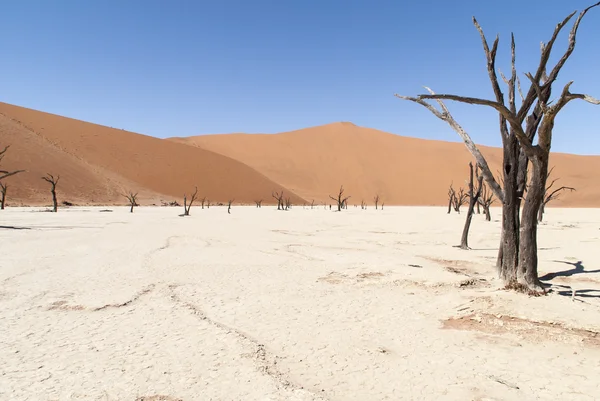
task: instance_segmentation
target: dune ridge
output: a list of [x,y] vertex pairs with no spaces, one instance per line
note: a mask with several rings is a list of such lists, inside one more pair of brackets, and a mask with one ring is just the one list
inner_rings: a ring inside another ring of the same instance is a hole
[[[161,139],[8,104],[0,102],[0,146],[12,145],[3,163],[6,169],[24,169],[28,171],[5,181],[10,186],[8,205],[27,205],[48,204],[49,197],[47,184],[39,178],[46,173],[59,174],[61,179],[58,189],[60,199],[79,204],[125,204],[123,192],[131,190],[139,193],[142,206],[176,200],[181,202],[184,194],[192,192],[197,185],[201,199],[204,195],[214,203],[235,199],[235,203],[252,204],[254,200],[263,200],[264,204],[275,204],[271,192],[283,190],[294,204],[331,203],[330,195],[335,196],[342,184],[350,197],[349,205],[360,205],[362,201],[372,204],[376,193],[386,205],[438,206],[446,204],[448,186],[465,187],[469,162],[472,158],[462,143],[419,139],[400,136],[346,122],[335,123],[276,134],[221,134]],[[550,164],[560,185],[575,187],[577,192],[566,193],[548,206],[575,207],[600,207],[600,157],[553,153]],[[481,146],[494,173],[500,171],[501,149]]]

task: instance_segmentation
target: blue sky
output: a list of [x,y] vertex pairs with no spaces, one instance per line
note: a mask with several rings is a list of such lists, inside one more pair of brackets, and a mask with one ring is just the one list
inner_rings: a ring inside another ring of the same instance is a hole
[[[343,120],[405,136],[458,141],[457,134],[419,106],[396,99],[394,93],[411,95],[422,93],[422,85],[430,86],[437,92],[492,97],[479,37],[470,20],[475,14],[490,39],[500,33],[499,67],[508,72],[510,31],[517,37],[517,64],[521,74],[535,69],[539,56],[539,43],[549,38],[557,22],[571,12],[589,6],[592,0],[505,0],[500,7],[489,1],[313,0],[126,0],[3,0],[1,5],[0,42],[0,101],[159,137],[231,132],[274,133]],[[600,155],[600,107],[573,101],[556,122],[553,151]],[[573,90],[600,97],[599,62],[600,8],[587,15],[580,30],[577,50],[561,74],[561,84],[574,79]],[[499,145],[496,114],[480,107],[450,104],[456,118],[480,144]],[[556,50],[565,51],[567,32],[558,41]]]

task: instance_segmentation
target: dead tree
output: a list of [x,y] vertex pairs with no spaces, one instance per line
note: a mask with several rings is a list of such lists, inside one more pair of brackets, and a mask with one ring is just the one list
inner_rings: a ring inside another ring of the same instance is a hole
[[452,210],[455,203],[456,193],[456,192],[453,187],[453,185],[451,182],[448,192],[448,210],[447,214],[450,214]]
[[0,210],[4,210],[5,208],[5,204],[7,191],[8,185],[0,181],[0,191],[1,195],[0,204]]
[[201,200],[201,207],[203,210],[206,202],[206,197],[203,197]]
[[260,200],[255,200],[255,203],[257,208],[261,208],[262,206],[262,199]]
[[46,181],[51,185],[51,190],[53,205],[53,212],[57,212],[58,205],[56,193],[56,186],[59,181],[60,177],[59,175],[55,177],[51,174],[47,173],[47,175],[42,177],[41,178]]
[[187,203],[187,197],[184,193],[184,212],[183,216],[189,216],[190,214],[190,210],[194,201],[196,200],[198,190],[196,186],[195,190],[190,199],[189,206]]
[[[330,195],[329,197],[337,203],[338,211],[341,211],[343,207],[347,201],[350,197],[351,196],[344,197],[344,189],[341,185],[337,198]],[[331,210],[331,206],[330,204],[330,208]]]
[[380,199],[380,195],[378,194],[376,194],[373,199],[376,207],[376,210],[378,210],[378,206]]
[[235,199],[232,199],[228,201],[228,214],[230,214],[231,206],[234,200]]
[[[555,178],[546,187],[544,194],[543,200],[540,206],[538,213],[538,222],[543,222],[543,215],[545,211],[545,206],[550,202],[554,200],[559,199],[562,192],[567,191],[576,191],[576,189],[571,187],[563,186],[557,188],[553,190],[552,188],[559,178]],[[549,180],[554,169],[554,167],[549,170],[547,177],[547,181]]]
[[383,201],[381,205],[381,210],[385,209],[384,208],[385,203]]
[[[480,204],[483,209],[485,215],[486,221],[491,221],[491,217],[490,208],[492,204],[493,204],[495,200],[493,192],[489,190],[486,184],[482,183],[482,187],[481,194],[478,200],[478,204]],[[479,176],[478,179],[479,181]]]
[[285,210],[289,210],[292,206],[292,204],[290,198],[291,197],[287,197],[285,200]]
[[481,193],[482,187],[483,176],[478,177],[476,192],[474,186],[474,182],[473,165],[471,161],[469,164],[470,173],[469,176],[469,193],[468,191],[469,205],[467,215],[461,238],[460,248],[466,250],[470,249],[468,245],[468,235],[472,219],[474,212],[475,206],[478,202]]
[[311,209],[314,209],[314,201],[315,203],[314,198],[311,203]]
[[[550,103],[553,85],[563,67],[574,51],[580,23],[589,10],[600,5],[600,1],[580,13],[571,29],[568,46],[564,55],[552,58],[557,60],[554,66],[548,65],[553,48],[559,34],[577,12],[572,13],[557,25],[549,41],[542,44],[540,60],[536,72],[526,74],[531,84],[527,91],[523,93],[516,71],[516,55],[514,34],[511,39],[511,73],[509,79],[500,73],[508,88],[508,103],[500,88],[496,66],[496,56],[499,40],[497,36],[491,48],[477,19],[472,20],[480,34],[487,62],[487,71],[495,97],[491,100],[452,95],[438,95],[428,88],[429,93],[415,97],[396,96],[422,105],[440,119],[448,123],[461,137],[479,165],[486,182],[494,194],[502,203],[502,225],[501,242],[497,262],[499,275],[509,288],[523,288],[536,293],[545,292],[538,278],[537,239],[537,217],[545,192],[550,148],[555,119],[559,113],[570,101],[578,99],[598,105],[600,101],[584,94],[574,94],[570,92],[571,81],[563,88],[559,98]],[[503,186],[500,186],[491,172],[486,160],[467,132],[455,121],[443,100],[456,101],[469,104],[489,106],[499,113],[499,125],[503,148]],[[532,168],[529,188],[521,214],[521,205],[530,163]],[[428,99],[436,100],[442,111],[429,103]],[[516,93],[521,97],[520,107],[517,108]],[[533,141],[537,135],[537,145]]]
[[453,207],[455,211],[459,214],[460,214],[460,208],[467,203],[469,196],[462,187],[460,187],[458,193],[454,193],[453,203]]
[[123,194],[124,197],[129,201],[130,207],[130,213],[133,213],[134,207],[140,205],[137,203],[137,199],[138,193],[134,193],[131,191],[130,190],[127,194]]
[[[0,169],[0,177],[1,199],[1,210],[4,210],[5,206],[6,196],[8,185],[1,181],[9,177],[13,176],[24,171],[25,170],[19,170],[11,171]],[[11,145],[7,145],[0,153],[0,164],[6,153]]]
[[278,203],[277,208],[277,210],[285,210],[284,207],[284,194],[283,190],[279,192],[274,192],[272,193],[272,197],[276,199]]
[[366,202],[363,200],[361,200],[361,209],[364,210],[366,209]]

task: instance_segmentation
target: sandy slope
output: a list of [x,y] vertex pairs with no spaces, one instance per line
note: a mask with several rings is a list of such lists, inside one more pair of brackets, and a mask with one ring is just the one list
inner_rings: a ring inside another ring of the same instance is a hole
[[[180,201],[184,193],[192,191],[198,185],[200,196],[208,196],[210,200],[223,202],[233,198],[238,202],[252,203],[254,199],[270,199],[273,190],[279,190],[281,186],[243,163],[216,153],[125,131],[88,123],[6,104],[0,102],[0,145],[11,144],[10,152],[3,162],[6,168],[28,170],[22,174],[7,181],[11,187],[9,199],[14,203],[21,201],[27,203],[48,202],[47,184],[38,177],[48,172],[60,175],[61,181],[58,190],[60,199],[75,202],[104,203],[123,202],[123,198],[118,194],[130,189],[140,191],[140,200],[143,204],[160,203],[161,199],[169,201],[176,199]],[[292,202],[299,203],[303,200],[290,192]]]
[[[100,213],[98,208],[64,210],[57,214],[15,208],[1,214],[2,225],[27,229],[0,229],[2,252],[0,275],[0,400],[25,400],[310,400],[355,401],[372,400],[595,400],[600,392],[600,317],[600,271],[596,263],[600,210],[552,209],[540,229],[540,269],[554,286],[555,293],[537,299],[497,289],[493,268],[499,233],[498,210],[493,210],[495,221],[488,223],[479,215],[473,221],[470,252],[451,247],[457,243],[464,216],[446,214],[442,208],[387,208],[383,211],[353,209],[341,213],[297,208],[289,212],[238,207],[229,216],[223,206],[207,210],[193,209],[191,218],[180,218],[174,208],[139,208],[133,215],[118,207],[111,213]],[[141,398],[161,395],[171,398]]]
[[[472,158],[462,143],[423,140],[399,136],[372,129],[359,127],[349,123],[336,123],[273,135],[242,134],[197,136],[186,138],[172,138],[172,140],[197,146],[223,154],[244,162],[307,199],[325,200],[336,192],[340,185],[344,185],[354,204],[360,204],[361,200],[371,202],[375,193],[379,192],[388,204],[419,205],[441,205],[445,203],[448,184],[453,181],[456,186],[463,185],[468,175],[468,163]],[[556,166],[555,173],[561,177],[560,184],[576,187],[578,192],[567,194],[553,204],[557,206],[600,206],[600,157],[588,157],[560,154],[552,154],[551,164]],[[501,156],[500,149],[481,147],[482,152],[486,154],[494,172],[499,171]]]

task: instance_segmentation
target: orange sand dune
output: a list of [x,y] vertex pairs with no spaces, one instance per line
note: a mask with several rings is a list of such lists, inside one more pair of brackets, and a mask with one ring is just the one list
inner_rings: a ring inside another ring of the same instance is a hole
[[[190,193],[197,185],[200,197],[206,196],[213,202],[224,202],[235,197],[235,203],[251,203],[256,199],[264,199],[272,204],[271,191],[283,189],[280,185],[243,163],[210,151],[121,130],[106,127],[7,104],[0,102],[0,146],[12,145],[2,163],[3,169],[24,169],[28,171],[5,180],[9,187],[8,204],[48,204],[50,199],[49,184],[39,178],[47,172],[62,176],[57,189],[59,200],[77,203],[100,204],[126,203],[125,199],[120,194],[128,190],[139,191],[139,201],[142,205],[182,199],[184,193]],[[305,201],[286,189],[293,203],[301,203]]]
[[[306,199],[329,202],[329,195],[334,195],[343,183],[352,204],[360,204],[362,199],[371,204],[374,195],[379,192],[386,204],[409,205],[445,205],[448,185],[453,181],[455,186],[464,186],[468,173],[468,163],[472,158],[463,144],[403,137],[368,128],[359,127],[350,123],[336,123],[278,134],[240,134],[208,135],[183,138],[170,138],[174,142],[185,143],[234,158],[252,167]],[[551,205],[564,206],[600,207],[600,157],[553,154],[551,161],[560,184],[576,187],[578,192],[565,194]],[[501,149],[481,147],[495,174],[499,169],[501,158]]]

